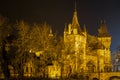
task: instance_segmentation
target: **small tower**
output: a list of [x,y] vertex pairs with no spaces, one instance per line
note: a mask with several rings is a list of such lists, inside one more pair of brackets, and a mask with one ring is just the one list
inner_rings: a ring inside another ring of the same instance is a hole
[[101,45],[98,46],[99,50],[98,48],[98,53],[100,61],[100,65],[102,65],[100,69],[102,70],[100,71],[110,71],[111,67],[111,61],[110,52],[111,38],[110,33],[109,35],[108,31],[105,21],[101,21],[101,24],[99,29],[98,30],[98,43]]
[[66,24],[65,23],[64,34],[64,42],[68,41],[65,39],[68,37],[66,37],[68,33]]
[[68,27],[68,34],[72,34],[71,33],[72,28],[71,30],[71,24],[69,24]]
[[[81,28],[80,27],[80,23],[79,25],[78,19],[76,7],[76,3],[75,2],[75,7],[73,16],[72,21],[70,24],[69,23],[67,29],[65,25],[64,34],[64,42],[65,44],[70,50],[71,54],[68,54],[71,55],[72,53],[72,57],[73,55],[75,56],[73,61],[74,61],[72,64],[71,69],[72,67],[72,73],[79,71],[79,72],[86,71],[86,48],[87,38],[86,34],[87,36],[86,28],[84,25],[84,30],[83,32]],[[80,64],[79,61],[82,61]]]
[[101,21],[101,24],[99,29],[98,30],[98,39],[102,44],[105,48],[109,49],[111,44],[111,37],[109,33],[108,32],[108,31],[105,21]]
[[83,33],[86,37],[87,35],[86,25],[84,23],[83,31]]

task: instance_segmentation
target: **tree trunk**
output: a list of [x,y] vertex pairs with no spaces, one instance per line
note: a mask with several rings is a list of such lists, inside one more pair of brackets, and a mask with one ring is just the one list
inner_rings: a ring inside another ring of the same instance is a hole
[[3,40],[2,42],[1,55],[1,67],[3,71],[3,73],[6,79],[9,79],[10,75],[10,73],[8,67],[8,66],[7,53],[5,49],[6,42]]

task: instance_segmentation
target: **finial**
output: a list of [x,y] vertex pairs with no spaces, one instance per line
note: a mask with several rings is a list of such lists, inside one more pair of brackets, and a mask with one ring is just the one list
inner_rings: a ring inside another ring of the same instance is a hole
[[50,28],[50,34],[52,34],[52,28]]
[[76,5],[76,0],[75,1],[75,10],[74,8],[75,12],[77,11],[76,8],[77,8]]
[[64,31],[67,31],[67,24],[65,22],[65,26]]
[[84,26],[84,32],[87,32],[85,23]]

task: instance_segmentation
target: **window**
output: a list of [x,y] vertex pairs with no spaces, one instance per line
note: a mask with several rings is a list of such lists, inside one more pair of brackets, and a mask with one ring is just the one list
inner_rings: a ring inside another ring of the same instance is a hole
[[28,67],[26,67],[26,72],[28,72]]

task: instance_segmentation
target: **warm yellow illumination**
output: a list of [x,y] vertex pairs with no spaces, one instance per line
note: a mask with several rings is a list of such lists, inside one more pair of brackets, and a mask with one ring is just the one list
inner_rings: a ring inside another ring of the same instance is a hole
[[44,51],[39,51],[35,53],[38,58],[43,52]]
[[61,74],[61,68],[59,64],[55,61],[54,60],[53,65],[48,66],[48,77],[53,78],[60,78]]

